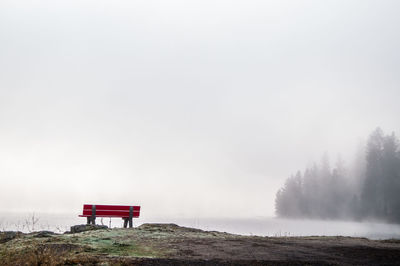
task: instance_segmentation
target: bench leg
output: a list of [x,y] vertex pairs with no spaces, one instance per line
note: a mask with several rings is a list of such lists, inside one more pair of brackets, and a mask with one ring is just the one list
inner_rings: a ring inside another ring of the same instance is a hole
[[132,228],[133,222],[132,223],[132,218],[129,218],[129,228]]
[[128,220],[128,218],[123,218],[124,222],[124,228],[127,228]]
[[93,224],[94,226],[95,224],[95,219],[97,218],[87,217],[87,225]]

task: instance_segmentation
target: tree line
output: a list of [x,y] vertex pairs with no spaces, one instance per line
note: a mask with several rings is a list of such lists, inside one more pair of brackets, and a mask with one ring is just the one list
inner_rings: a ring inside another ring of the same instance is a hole
[[400,156],[399,141],[394,133],[387,135],[378,127],[370,134],[364,151],[359,153],[355,164],[349,172],[342,160],[338,159],[334,167],[330,167],[327,155],[323,156],[320,164],[315,164],[301,172],[299,171],[287,179],[284,185],[276,194],[275,207],[277,216],[281,217],[294,218],[339,219],[353,219],[357,220],[373,218],[390,222],[400,223]]

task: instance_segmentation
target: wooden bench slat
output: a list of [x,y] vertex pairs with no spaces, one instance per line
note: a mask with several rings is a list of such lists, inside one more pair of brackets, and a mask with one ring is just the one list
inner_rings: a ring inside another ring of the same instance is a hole
[[[129,218],[129,215],[125,216],[117,215],[96,215],[96,217],[100,217],[113,218]],[[91,217],[91,215],[79,215],[79,217]],[[132,216],[132,218],[139,218],[139,216]]]
[[[108,215],[112,216],[125,217],[129,217],[129,211],[108,211],[96,210],[95,215],[98,216],[108,216]],[[83,215],[87,216],[91,216],[93,211],[85,210],[83,212]],[[137,218],[140,214],[141,213],[137,211],[133,211],[133,217]]]
[[[96,206],[96,210],[125,210],[129,211],[129,210],[131,206],[121,205],[94,205]],[[84,211],[86,209],[92,209],[92,205],[86,204],[83,207]],[[134,211],[140,211],[140,206],[133,206]]]

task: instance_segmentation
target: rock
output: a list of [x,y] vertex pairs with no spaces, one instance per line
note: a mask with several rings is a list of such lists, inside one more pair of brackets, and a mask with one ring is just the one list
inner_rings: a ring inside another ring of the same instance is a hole
[[71,226],[70,233],[78,233],[88,231],[97,230],[101,230],[108,229],[108,227],[104,225],[91,225],[84,224],[86,225],[79,225]]
[[159,232],[179,232],[177,231],[184,232],[194,232],[192,233],[199,232],[204,232],[203,230],[199,229],[185,227],[181,226],[171,223],[159,224],[161,223],[147,223],[143,224],[138,227],[140,230],[144,230],[152,232],[158,231]]
[[0,243],[4,243],[14,239],[15,238],[19,237],[24,234],[23,233],[18,231],[3,231],[5,232],[0,232]]
[[38,231],[40,232],[35,232],[33,236],[33,237],[38,238],[49,237],[53,235],[55,235],[55,233],[51,231]]

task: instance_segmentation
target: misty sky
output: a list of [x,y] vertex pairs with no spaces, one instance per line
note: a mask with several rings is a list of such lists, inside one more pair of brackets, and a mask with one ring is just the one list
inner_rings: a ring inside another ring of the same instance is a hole
[[228,0],[176,1],[23,1],[1,0],[0,8],[0,211],[59,211],[80,212],[83,203],[142,204],[144,215],[155,216],[203,217],[224,216],[256,217],[273,215],[275,193],[290,174],[319,158],[326,150],[333,161],[339,153],[346,161],[352,158],[355,148],[377,125],[387,132],[400,132],[400,1],[232,1]]

